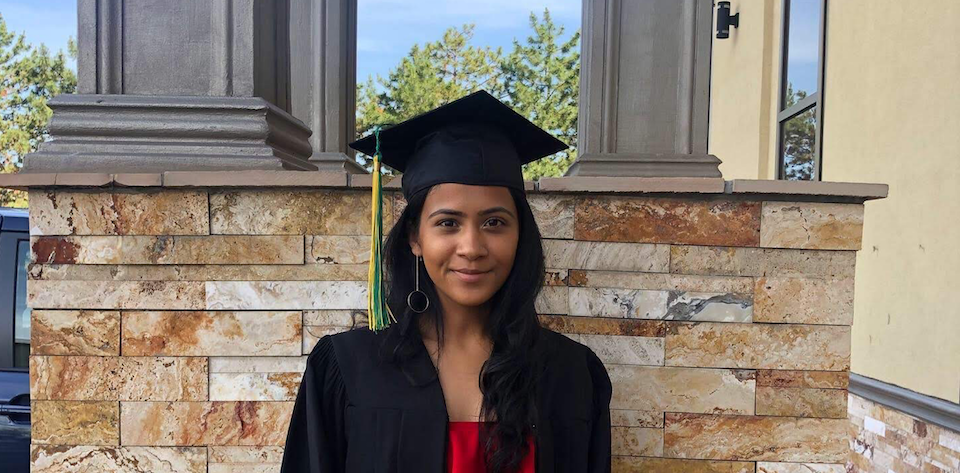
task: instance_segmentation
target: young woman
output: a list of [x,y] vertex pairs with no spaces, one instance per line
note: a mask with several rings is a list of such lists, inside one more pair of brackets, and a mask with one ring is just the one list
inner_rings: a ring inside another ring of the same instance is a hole
[[539,232],[524,191],[521,165],[567,147],[482,90],[384,131],[350,145],[372,156],[379,148],[384,163],[402,172],[402,190],[407,203],[385,242],[386,304],[396,322],[381,330],[362,328],[322,337],[309,355],[287,434],[281,473],[387,472],[465,473],[498,472],[610,472],[611,462],[609,405],[612,392],[610,380],[600,359],[587,347],[541,326],[533,305],[544,279],[544,259]]

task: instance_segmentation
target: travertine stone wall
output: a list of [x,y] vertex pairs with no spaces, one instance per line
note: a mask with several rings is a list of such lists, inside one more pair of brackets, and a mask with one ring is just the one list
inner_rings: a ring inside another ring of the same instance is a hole
[[[369,188],[178,188],[156,187],[87,189],[59,187],[30,190],[33,263],[28,284],[28,303],[33,309],[31,372],[34,471],[251,472],[278,471],[287,424],[306,357],[318,337],[364,321]],[[614,385],[613,407],[614,471],[755,472],[843,472],[850,450],[850,424],[846,416],[855,252],[860,249],[863,203],[796,202],[796,196],[534,193],[530,197],[543,233],[550,277],[537,306],[546,325],[591,347],[605,363]],[[397,194],[387,201],[388,227],[403,204]]]
[[916,473],[960,472],[960,432],[955,432],[924,421],[856,395],[850,394],[848,410],[850,420],[854,426],[854,436],[851,440],[852,451],[848,473],[887,473],[891,472]]

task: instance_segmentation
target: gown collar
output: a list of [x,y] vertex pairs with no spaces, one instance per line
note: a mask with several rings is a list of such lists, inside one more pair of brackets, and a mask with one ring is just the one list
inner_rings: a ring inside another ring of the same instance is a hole
[[417,341],[415,354],[411,359],[401,365],[401,369],[409,383],[413,386],[417,387],[426,385],[439,378],[436,368],[431,359],[425,345],[420,337],[415,337]]
[[[417,336],[416,351],[412,358],[406,363],[402,364],[401,369],[406,378],[411,385],[416,387],[425,386],[437,379],[434,395],[439,397],[444,412],[446,415],[446,408],[438,378],[438,373],[421,338]],[[553,458],[552,428],[549,417],[541,408],[543,404],[541,396],[543,395],[538,386],[537,404],[537,423],[533,426],[536,443],[536,473],[553,473],[555,469]],[[535,356],[543,358],[544,354],[539,351],[535,351]],[[443,451],[439,455],[443,457]],[[545,369],[545,365],[540,368]]]

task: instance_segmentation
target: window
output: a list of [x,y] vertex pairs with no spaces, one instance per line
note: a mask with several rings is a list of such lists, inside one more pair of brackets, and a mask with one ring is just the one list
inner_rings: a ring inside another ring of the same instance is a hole
[[789,180],[821,180],[821,143],[823,116],[823,80],[826,0],[782,0],[781,13],[780,81],[777,119],[778,123],[777,144],[777,178]]
[[30,331],[31,309],[26,304],[26,293],[27,267],[30,262],[30,247],[29,240],[19,240],[17,244],[17,267],[15,297],[14,328],[14,367],[28,367],[31,335]]
[[28,267],[31,262],[31,255],[26,212],[21,214],[14,210],[4,209],[0,212],[0,265],[0,369],[26,370],[29,364],[31,333],[31,308],[27,306],[27,293]]

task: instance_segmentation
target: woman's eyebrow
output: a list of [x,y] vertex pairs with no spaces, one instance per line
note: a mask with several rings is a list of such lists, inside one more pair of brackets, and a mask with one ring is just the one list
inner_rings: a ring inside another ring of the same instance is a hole
[[[516,218],[512,212],[506,208],[501,206],[497,206],[499,207],[494,207],[480,211],[477,215],[483,216],[499,212],[504,212],[512,217]],[[443,208],[435,211],[428,216],[428,218],[432,218],[434,216],[439,214],[443,214],[457,216],[464,216],[465,214],[461,211],[450,209],[443,209]]]

